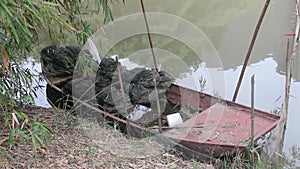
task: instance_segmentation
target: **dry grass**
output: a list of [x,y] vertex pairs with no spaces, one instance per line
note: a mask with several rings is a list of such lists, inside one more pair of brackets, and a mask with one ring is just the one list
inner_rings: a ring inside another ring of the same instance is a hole
[[[0,168],[213,168],[211,165],[200,163],[193,160],[184,160],[175,153],[171,153],[165,150],[158,144],[150,138],[138,139],[127,138],[117,131],[110,127],[99,123],[94,123],[85,119],[72,116],[62,112],[56,111],[53,109],[47,109],[33,106],[29,106],[25,108],[31,118],[40,113],[39,120],[47,124],[53,131],[51,140],[46,147],[38,147],[35,153],[32,148],[31,142],[27,142],[17,141],[15,146],[11,149],[8,149],[8,134],[4,134],[0,135]],[[0,133],[10,133],[4,130]]]

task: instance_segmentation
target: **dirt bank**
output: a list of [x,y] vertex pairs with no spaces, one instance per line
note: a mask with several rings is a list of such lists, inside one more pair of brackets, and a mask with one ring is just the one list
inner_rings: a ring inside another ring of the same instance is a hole
[[45,147],[40,146],[34,151],[31,139],[25,141],[20,139],[16,139],[14,147],[9,150],[9,130],[7,127],[3,129],[4,119],[1,120],[0,151],[0,168],[213,168],[211,165],[200,163],[193,160],[183,160],[177,153],[171,152],[166,152],[150,139],[130,139],[126,138],[116,130],[100,123],[95,123],[82,118],[71,115],[67,112],[60,111],[50,108],[50,109],[33,106],[25,106],[20,109],[28,115],[31,121],[35,118],[48,126],[52,132],[49,141]]

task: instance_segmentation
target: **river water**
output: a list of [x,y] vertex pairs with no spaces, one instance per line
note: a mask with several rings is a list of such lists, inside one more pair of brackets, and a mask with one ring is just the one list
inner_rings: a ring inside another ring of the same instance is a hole
[[[225,92],[221,95],[231,101],[245,56],[255,27],[261,11],[264,5],[265,1],[261,0],[244,1],[238,0],[217,0],[213,1],[201,0],[190,0],[186,1],[178,0],[144,0],[145,6],[147,12],[152,12],[165,13],[177,16],[192,23],[206,35],[216,50],[221,61],[221,68],[219,63],[211,62],[202,63],[199,67],[191,66],[192,72],[186,74],[195,77],[203,76],[208,78],[213,76],[213,72],[221,71],[224,76],[224,80]],[[293,37],[288,35],[294,33],[296,12],[295,9],[295,1],[272,0],[269,6],[252,52],[246,72],[236,102],[250,106],[250,78],[254,73],[255,77],[255,107],[269,112],[280,109],[283,103],[284,97],[286,53],[288,39],[292,42]],[[297,51],[294,61],[293,70],[287,127],[284,138],[284,152],[288,154],[289,150],[292,146],[300,146],[300,133],[298,123],[300,116],[300,99],[299,95],[300,91],[300,78],[298,53]],[[141,7],[139,1],[126,1],[125,4],[115,4],[112,9],[116,21],[119,18],[141,12]],[[177,83],[200,91],[199,85],[191,85],[188,75]],[[163,49],[176,54],[181,52],[175,52],[178,46],[168,48],[161,44],[154,42],[156,49],[160,44]],[[214,80],[208,80],[207,87],[203,90],[208,93],[212,93],[216,92],[210,83]],[[182,58],[186,63],[192,65],[187,56]],[[193,55],[187,51],[182,54]],[[149,24],[150,29],[154,27],[154,25]],[[150,16],[149,23],[153,23]],[[141,48],[137,47],[133,48],[137,50]],[[132,53],[128,52],[125,57]],[[131,49],[130,45],[126,47]]]
[[[171,71],[185,72],[183,76],[179,74],[176,83],[197,90],[201,90],[199,83],[194,81],[202,76],[207,79],[207,83],[203,90],[208,93],[215,94],[230,100],[232,99],[235,88],[248,47],[257,21],[264,4],[263,0],[242,1],[240,0],[217,0],[213,1],[201,0],[190,0],[186,1],[178,0],[144,0],[147,12],[169,14],[180,18],[190,23],[200,30],[207,41],[214,49],[206,49],[205,43],[201,50],[218,57],[218,61],[209,62],[204,59],[195,59],[197,54],[196,50],[191,52],[189,46],[185,43],[180,42],[181,38],[169,43],[171,38],[165,36],[153,35],[153,40],[156,48],[155,52],[165,56],[181,55],[179,60],[183,60],[185,66],[174,68],[169,65]],[[284,99],[286,44],[289,38],[291,43],[293,37],[287,35],[292,34],[295,26],[295,1],[272,0],[270,4],[257,38],[236,102],[250,106],[250,77],[255,74],[255,107],[269,112],[280,109]],[[284,144],[283,148],[285,153],[289,154],[289,150],[292,146],[296,146],[300,147],[300,133],[298,124],[300,105],[300,72],[298,68],[299,62],[298,51],[294,59],[293,76],[291,86],[291,93],[287,126],[284,138]],[[139,34],[133,37],[128,37],[125,43],[120,43],[116,44],[115,48],[108,51],[109,54],[118,54],[122,57],[127,57],[137,62],[134,58],[141,55],[151,55],[150,51],[146,49],[144,42],[148,43],[146,40],[139,41]],[[113,5],[112,11],[115,21],[123,17],[141,13],[141,9],[139,1],[126,1],[126,3],[117,3]],[[49,105],[46,100],[43,91],[38,93],[37,104],[41,106],[48,107]],[[214,76],[220,73],[222,74],[222,91],[219,91],[218,80]],[[40,65],[36,64],[33,68],[40,72]],[[155,23],[150,16],[149,23]],[[150,28],[155,29],[153,25],[149,24]],[[164,25],[167,25],[171,21],[166,21]],[[186,47],[179,47],[184,44]],[[161,43],[158,41],[165,41]]]

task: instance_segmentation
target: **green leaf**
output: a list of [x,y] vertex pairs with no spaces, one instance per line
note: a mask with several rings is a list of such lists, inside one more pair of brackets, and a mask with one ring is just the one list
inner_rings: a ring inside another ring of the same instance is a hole
[[58,7],[59,5],[59,4],[51,2],[43,1],[42,0],[42,4],[45,5],[53,6]]
[[37,21],[41,22],[42,21],[42,17],[39,15],[41,15],[38,10],[34,9],[26,4],[24,4],[25,10],[29,10],[31,13],[31,14],[27,16],[35,16],[31,18],[33,18]]
[[45,145],[39,136],[34,133],[33,132],[32,136],[36,143],[39,143],[34,145],[36,146],[35,148],[35,150],[38,144],[44,147],[45,147]]
[[42,131],[46,133],[52,133],[52,132],[45,124],[41,123],[40,122],[40,126],[39,124],[41,131]]
[[35,128],[35,132],[37,132],[39,129],[41,132],[48,133],[52,133],[52,131],[44,124],[40,122],[34,122],[33,125],[34,130]]
[[36,139],[34,137],[32,132],[30,131],[31,136],[32,140],[32,142],[33,150],[36,151],[37,145]]
[[16,133],[18,134],[23,138],[27,140],[31,139],[30,138],[30,136],[23,132],[20,128],[16,128]]
[[31,95],[26,94],[24,95],[23,95],[20,97],[21,101],[27,104],[34,104],[34,100]]
[[13,37],[17,44],[20,45],[20,41],[19,36],[13,22],[9,21],[8,21],[10,25],[10,29],[13,35]]
[[9,137],[9,148],[11,149],[12,148],[14,144],[15,130],[16,129],[12,129],[10,132]]
[[20,115],[25,119],[29,119],[27,115],[23,112],[20,112]]
[[1,3],[1,7],[4,8],[4,9],[8,15],[9,14],[12,18],[13,16],[14,15],[10,12],[13,10],[8,9],[7,4],[8,6],[7,2],[6,4]]

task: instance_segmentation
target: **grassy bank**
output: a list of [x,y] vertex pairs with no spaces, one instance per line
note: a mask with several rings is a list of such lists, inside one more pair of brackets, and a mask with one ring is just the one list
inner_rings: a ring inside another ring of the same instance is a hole
[[[31,139],[25,140],[21,136],[15,135],[14,145],[10,150],[9,141],[8,129],[1,126],[1,130],[0,141],[0,168],[215,168],[211,165],[201,163],[194,160],[183,160],[180,156],[180,154],[163,151],[159,146],[149,139],[128,139],[112,128],[98,123],[93,123],[84,119],[70,115],[66,112],[33,106],[24,106],[21,111],[27,112],[29,119],[34,119],[43,123],[52,131],[47,139],[43,141],[44,145],[34,146]],[[1,119],[3,124],[3,119]]]

